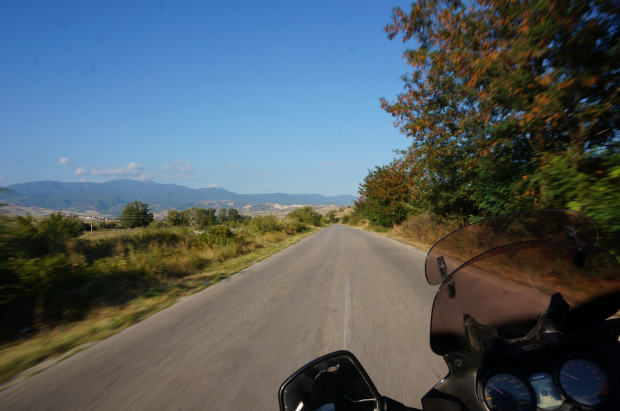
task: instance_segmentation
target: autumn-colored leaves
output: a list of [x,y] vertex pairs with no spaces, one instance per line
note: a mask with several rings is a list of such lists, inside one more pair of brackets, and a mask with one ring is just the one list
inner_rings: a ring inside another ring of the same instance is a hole
[[[570,160],[560,162],[573,169],[569,174],[608,175],[607,156],[617,152],[616,136],[620,126],[620,6],[616,1],[596,0],[481,0],[475,1],[419,0],[407,14],[399,8],[394,9],[392,20],[385,28],[389,40],[401,35],[404,42],[411,40],[414,47],[403,53],[412,71],[403,78],[406,88],[393,103],[381,98],[381,107],[395,118],[395,125],[413,141],[393,164],[371,171],[360,189],[366,203],[384,204],[394,217],[404,215],[393,210],[425,208],[436,214],[490,215],[527,208],[549,206],[567,206],[570,201],[562,189],[553,186],[547,165],[559,156]],[[391,195],[398,180],[409,189]],[[395,204],[390,201],[399,201],[408,206]]]

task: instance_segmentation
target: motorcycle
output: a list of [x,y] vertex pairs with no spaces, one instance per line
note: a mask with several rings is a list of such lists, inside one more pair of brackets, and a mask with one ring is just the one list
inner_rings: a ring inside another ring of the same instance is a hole
[[[430,345],[433,352],[444,357],[449,373],[423,396],[421,403],[424,411],[535,411],[620,410],[619,386],[620,382],[620,318],[614,317],[620,310],[620,265],[612,254],[597,246],[598,232],[591,220],[583,214],[566,210],[536,210],[488,218],[455,231],[438,241],[427,254],[425,272],[428,284],[438,285],[431,316]],[[278,392],[280,411],[365,411],[416,410],[380,394],[361,364],[350,351],[337,351],[310,362],[291,375],[281,386]]]

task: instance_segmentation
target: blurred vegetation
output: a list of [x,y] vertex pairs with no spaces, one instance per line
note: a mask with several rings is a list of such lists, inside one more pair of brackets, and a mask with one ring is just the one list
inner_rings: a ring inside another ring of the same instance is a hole
[[140,219],[122,218],[132,216],[136,213],[150,214],[148,204],[136,202],[130,204],[135,207],[121,217],[120,225],[136,226],[136,220],[142,228],[135,230],[117,229],[116,222],[98,221],[97,235],[84,234],[83,224],[74,216],[62,216],[60,212],[38,221],[29,216],[12,218],[0,217],[0,342],[18,341],[26,337],[36,335],[59,325],[76,322],[93,312],[108,307],[123,306],[134,299],[156,290],[154,295],[159,295],[177,280],[272,244],[281,242],[312,227],[328,224],[330,220],[322,217],[309,206],[296,210],[284,219],[271,215],[252,218],[242,216],[234,209],[221,211],[216,219],[215,210],[195,209],[169,212],[167,222],[156,220],[145,224],[150,218]]
[[221,208],[218,214],[215,209],[211,208],[206,209],[194,207],[183,211],[173,210],[169,210],[167,214],[166,221],[170,226],[177,227],[189,227],[198,230],[203,230],[208,227],[218,224],[224,223],[228,221],[234,222],[240,220],[248,219],[251,217],[241,215],[237,209],[233,208],[229,209]]
[[620,255],[620,39],[620,4],[608,0],[528,1],[465,1],[431,0],[413,4],[409,14],[396,7],[391,23],[384,29],[390,39],[401,35],[404,42],[410,41],[415,46],[404,53],[411,72],[403,77],[405,88],[394,103],[382,99],[382,108],[393,116],[397,127],[412,140],[410,147],[397,153],[397,157],[391,164],[370,170],[360,187],[360,195],[355,212],[344,222],[356,224],[367,218],[372,225],[391,227],[421,216],[455,228],[491,216],[530,209],[563,208],[580,211],[591,217],[599,229],[600,245]]
[[136,201],[126,204],[119,218],[121,226],[129,228],[147,227],[154,219],[153,213],[150,212],[149,205],[139,201]]

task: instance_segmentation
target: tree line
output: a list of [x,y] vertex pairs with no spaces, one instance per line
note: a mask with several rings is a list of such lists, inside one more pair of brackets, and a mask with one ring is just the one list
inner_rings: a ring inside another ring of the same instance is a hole
[[206,208],[208,209],[194,207],[183,211],[173,210],[169,210],[167,214],[166,221],[169,225],[176,227],[189,227],[197,229],[203,229],[210,226],[224,223],[228,221],[236,221],[246,219],[250,219],[251,217],[241,215],[236,208],[231,208],[230,209],[222,208],[218,212],[212,208]]
[[[241,215],[237,209],[233,208],[228,209],[222,208],[218,211],[212,208],[203,208],[193,207],[182,211],[176,210],[168,210],[166,218],[166,224],[171,227],[187,227],[197,229],[203,229],[207,227],[228,222],[232,222],[252,218],[250,217]],[[140,201],[136,201],[126,204],[119,217],[120,226],[127,228],[133,228],[146,227],[156,222],[148,204]],[[105,228],[112,227],[111,223],[102,223],[101,226]]]
[[620,17],[620,3],[608,0],[494,0],[457,1],[447,0],[425,0],[414,3],[408,13],[399,8],[394,9],[391,23],[384,28],[389,40],[399,37],[415,46],[405,51],[404,56],[412,71],[402,77],[404,89],[393,103],[381,98],[381,108],[393,116],[395,126],[411,140],[411,145],[389,164],[371,169],[360,187],[360,197],[356,205],[358,213],[385,227],[399,223],[412,214],[426,213],[467,223],[491,216],[536,208],[566,208],[584,212],[600,227],[604,242],[619,244],[620,240]]

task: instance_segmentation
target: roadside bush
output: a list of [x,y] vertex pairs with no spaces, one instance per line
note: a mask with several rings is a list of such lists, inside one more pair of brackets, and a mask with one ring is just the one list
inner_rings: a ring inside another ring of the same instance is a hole
[[308,225],[321,226],[321,222],[322,218],[321,214],[313,210],[311,205],[306,206],[295,210],[289,213],[287,217],[299,221]]
[[36,224],[31,214],[24,217],[17,217],[13,245],[17,257],[33,258],[52,253],[65,252],[65,243],[67,239],[78,237],[83,233],[82,223],[76,218],[65,218],[59,211]]
[[461,219],[457,217],[451,218],[443,218],[430,214],[422,213],[408,217],[397,228],[402,236],[410,239],[430,246],[445,236],[463,226]]
[[225,246],[233,242],[236,235],[227,225],[217,225],[208,228],[204,233],[191,238],[191,245],[196,248],[209,247],[213,248],[215,246]]
[[286,218],[281,221],[281,225],[283,230],[289,235],[293,235],[299,232],[306,230],[308,228],[306,224],[300,221],[294,219]]
[[[76,290],[83,286],[87,280],[86,267],[80,259],[70,258],[62,253],[39,258],[21,259],[13,259],[9,261],[8,265],[12,273],[14,298],[21,298],[21,304],[6,306],[13,315],[3,316],[2,326],[3,330],[12,330],[19,327],[26,317],[31,319],[34,331],[40,330],[47,321],[63,319],[63,314],[70,310],[65,309],[79,305],[83,305],[85,301]],[[77,299],[79,304],[75,304]]]
[[252,234],[263,234],[272,232],[281,231],[280,222],[276,215],[270,215],[266,216],[258,216],[248,221],[252,221],[248,225],[248,232]]

